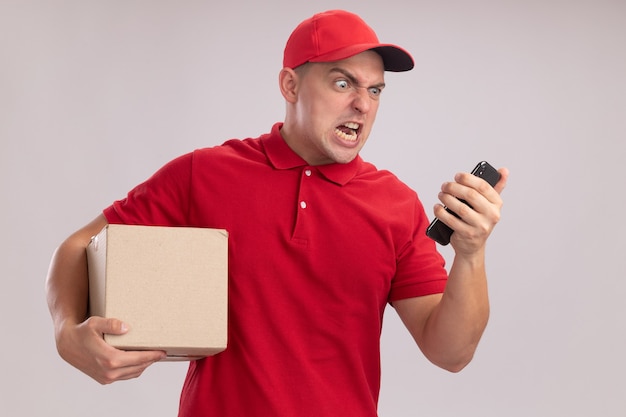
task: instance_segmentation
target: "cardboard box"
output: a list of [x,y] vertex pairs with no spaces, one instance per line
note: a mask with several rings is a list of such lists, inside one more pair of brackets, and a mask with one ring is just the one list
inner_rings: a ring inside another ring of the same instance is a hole
[[105,341],[115,347],[124,350],[166,350],[169,360],[191,360],[215,354],[224,350],[227,342],[227,247],[228,235],[225,230],[219,229],[118,225],[108,225],[98,235],[93,237],[87,249],[90,294],[90,313],[94,315],[120,319],[129,325],[129,331],[123,335],[105,335]]

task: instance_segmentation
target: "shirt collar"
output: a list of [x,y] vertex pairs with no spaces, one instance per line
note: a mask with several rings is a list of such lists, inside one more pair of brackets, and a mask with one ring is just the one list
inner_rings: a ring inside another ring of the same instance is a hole
[[[279,133],[283,123],[275,123],[270,133],[265,135],[260,138],[264,148],[267,157],[271,165],[276,169],[283,170],[301,167],[308,166],[307,162],[294,152],[287,144]],[[355,159],[348,163],[344,164],[333,163],[331,164],[314,166],[326,179],[339,185],[345,185],[356,176],[363,163],[361,158],[358,154]]]

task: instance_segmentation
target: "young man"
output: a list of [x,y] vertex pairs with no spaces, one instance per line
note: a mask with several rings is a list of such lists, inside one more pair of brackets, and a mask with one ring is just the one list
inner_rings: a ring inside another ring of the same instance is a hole
[[[389,172],[380,172],[359,157],[374,122],[384,84],[384,71],[409,71],[413,66],[412,56],[397,46],[379,43],[375,33],[358,16],[342,11],[330,11],[308,18],[295,29],[287,43],[278,84],[287,104],[285,122],[275,124],[269,133],[255,139],[231,140],[218,147],[199,150],[175,159],[62,243],[53,256],[47,283],[49,305],[55,326],[58,351],[65,360],[102,384],[139,376],[149,365],[164,358],[163,352],[122,352],[107,345],[102,337],[104,333],[119,334],[129,331],[125,323],[113,318],[87,317],[88,286],[85,249],[90,239],[108,223],[226,228],[229,232],[229,344],[224,353],[191,363],[181,396],[180,416],[376,416],[380,380],[379,343],[383,312],[388,302],[394,307],[424,354],[435,364],[456,373],[471,360],[488,318],[489,309],[484,261],[486,239],[499,219],[502,202],[500,195],[509,173],[501,168],[502,180],[494,187],[467,173],[458,174],[453,182],[443,184],[439,199],[461,217],[456,218],[437,205],[434,214],[455,230],[451,241],[456,256],[448,274],[433,242],[424,233],[429,221],[415,193]],[[457,199],[468,200],[471,208]]]

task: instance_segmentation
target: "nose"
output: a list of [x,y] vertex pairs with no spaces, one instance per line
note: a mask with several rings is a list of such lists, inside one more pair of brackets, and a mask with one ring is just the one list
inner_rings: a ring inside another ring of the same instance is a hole
[[362,113],[366,113],[369,111],[371,103],[370,102],[370,97],[367,88],[360,87],[355,89],[353,100],[353,107],[357,112]]

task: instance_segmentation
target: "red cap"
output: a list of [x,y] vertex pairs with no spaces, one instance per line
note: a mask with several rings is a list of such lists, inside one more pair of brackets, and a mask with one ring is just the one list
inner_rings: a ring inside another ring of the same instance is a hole
[[382,56],[385,70],[389,71],[398,72],[411,70],[414,66],[414,61],[409,53],[396,45],[380,43],[376,34],[358,15],[342,10],[330,10],[315,15],[299,24],[288,39],[284,52],[283,67],[295,68],[307,62],[330,62],[345,59],[367,50],[373,50]]

